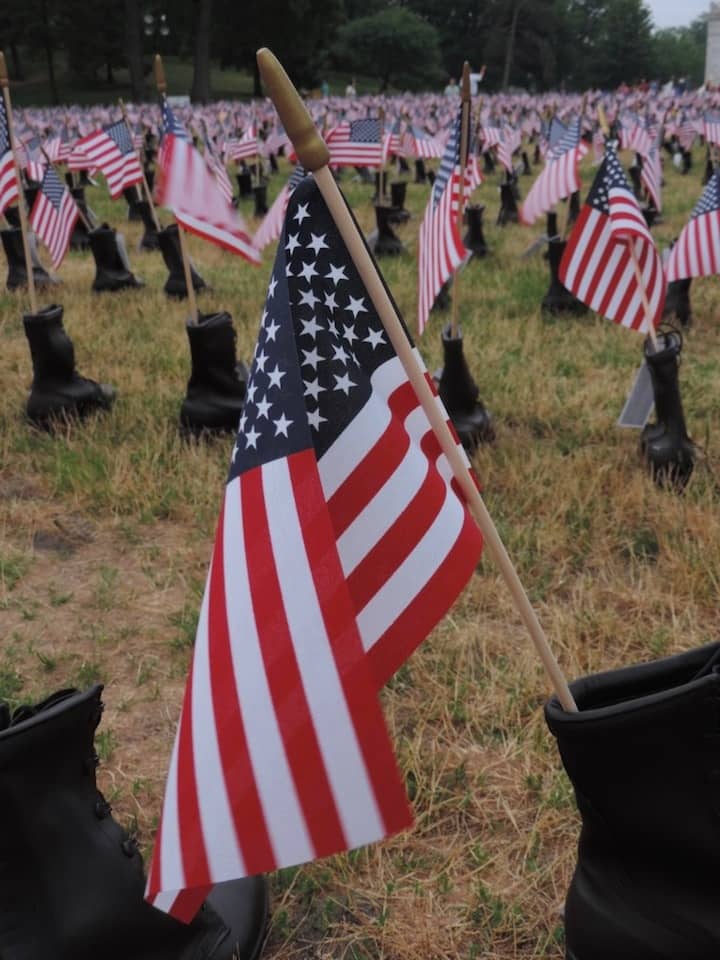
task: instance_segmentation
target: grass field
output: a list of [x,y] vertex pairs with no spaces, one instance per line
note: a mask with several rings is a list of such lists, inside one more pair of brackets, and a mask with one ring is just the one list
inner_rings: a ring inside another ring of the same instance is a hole
[[[111,414],[51,436],[30,429],[21,416],[32,373],[21,321],[25,298],[0,292],[0,623],[0,698],[16,704],[67,686],[104,682],[106,708],[98,740],[101,785],[121,822],[138,831],[145,853],[151,850],[232,440],[186,445],[175,427],[190,365],[183,308],[162,295],[165,270],[159,254],[132,253],[133,265],[147,283],[139,292],[94,296],[92,257],[73,253],[62,267],[63,286],[42,299],[62,302],[81,373],[118,385],[120,398]],[[720,493],[712,469],[720,424],[720,285],[714,278],[693,283],[694,325],[686,337],[680,376],[688,427],[705,452],[683,497],[656,488],[637,457],[638,434],[614,427],[641,356],[641,337],[598,318],[544,318],[538,309],[548,281],[545,260],[519,256],[544,226],[494,228],[499,201],[496,178],[490,177],[472,199],[485,203],[489,257],[471,262],[459,281],[460,312],[470,366],[495,419],[498,440],[474,458],[487,503],[568,678],[680,651],[716,638],[720,563]],[[416,815],[415,828],[389,842],[272,877],[273,915],[267,956],[284,960],[558,959],[563,955],[561,908],[575,859],[578,820],[571,788],[541,714],[550,688],[492,560],[487,554],[459,602],[383,692],[382,701]],[[259,270],[192,239],[191,252],[212,290],[201,297],[203,310],[228,309],[236,322],[239,356],[251,358],[273,253]],[[408,255],[381,263],[384,274],[409,324],[415,324],[416,236],[429,188],[410,184],[407,204],[414,217],[400,232]],[[703,158],[697,150],[692,174],[684,178],[667,164],[665,222],[653,231],[663,246],[680,230],[699,194]],[[346,172],[341,183],[364,229],[373,226],[369,191]],[[90,206],[117,227],[123,221],[124,203],[112,204],[100,189],[89,192]],[[421,348],[431,371],[440,361],[440,315],[424,335]],[[140,227],[124,226],[133,252]],[[270,183],[273,197],[284,177]]]

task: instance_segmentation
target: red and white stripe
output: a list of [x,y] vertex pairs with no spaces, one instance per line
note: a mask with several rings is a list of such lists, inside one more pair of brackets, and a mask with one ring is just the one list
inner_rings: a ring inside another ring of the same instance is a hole
[[659,212],[662,208],[662,168],[659,149],[655,149],[643,158],[641,170],[641,180],[653,202],[655,207]]
[[231,139],[226,142],[225,149],[225,153],[228,158],[232,160],[237,161],[254,157],[258,154],[258,141],[254,125],[250,126],[240,139]]
[[99,130],[77,142],[68,162],[69,169],[79,169],[71,162],[76,151],[84,155],[87,161],[80,169],[84,169],[90,166],[101,170],[106,179],[111,198],[116,200],[126,188],[143,181],[143,173],[137,154],[132,152],[123,155],[117,145],[105,131]]
[[579,171],[579,163],[588,151],[587,144],[581,141],[578,146],[568,151],[556,160],[549,160],[532,186],[521,209],[522,221],[527,224],[533,223],[562,199],[579,190],[581,186]]
[[686,224],[672,248],[666,266],[666,278],[668,282],[693,277],[711,276],[720,273],[720,210],[715,209],[692,219]]
[[456,167],[436,207],[433,207],[432,195],[428,204],[418,237],[418,331],[421,335],[427,323],[432,306],[442,286],[462,263],[468,254],[461,237],[457,214],[459,199],[459,171]]
[[190,142],[168,133],[163,140],[159,158],[157,195],[159,204],[172,209],[179,224],[189,231],[217,245],[240,255],[254,264],[260,264],[260,257],[240,215],[225,199],[203,157]]
[[196,636],[193,662],[168,777],[163,811],[145,895],[153,904],[184,920],[191,919],[211,884],[304,862],[377,841],[410,825],[411,816],[344,579],[313,451],[304,451],[249,470],[227,486]]
[[12,150],[7,150],[0,160],[0,214],[4,213],[5,209],[18,201],[18,191],[14,160]]
[[560,267],[560,280],[574,295],[593,310],[618,324],[647,333],[647,321],[641,291],[638,285],[629,244],[633,244],[650,310],[650,321],[655,327],[660,322],[665,296],[665,282],[660,257],[646,227],[627,215],[627,211],[618,207],[616,214],[621,236],[613,225],[610,217],[585,203],[571,234]]
[[336,166],[349,165],[356,166],[381,167],[383,160],[383,145],[380,141],[372,142],[355,141],[351,139],[351,126],[349,122],[344,121],[328,131],[325,141],[330,153],[330,164]]
[[62,262],[69,247],[71,236],[76,222],[79,216],[79,210],[69,190],[65,189],[63,195],[59,211],[41,190],[37,194],[29,219],[30,226],[50,252],[53,269],[58,269]]
[[291,192],[287,182],[282,188],[261,223],[253,237],[253,244],[259,252],[270,243],[278,239],[283,227],[288,201]]

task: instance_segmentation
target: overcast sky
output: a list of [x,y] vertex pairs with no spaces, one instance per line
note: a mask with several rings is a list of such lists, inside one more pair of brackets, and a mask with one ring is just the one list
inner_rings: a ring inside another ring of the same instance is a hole
[[656,28],[661,28],[687,25],[701,14],[710,11],[710,0],[645,0],[645,4],[651,11]]

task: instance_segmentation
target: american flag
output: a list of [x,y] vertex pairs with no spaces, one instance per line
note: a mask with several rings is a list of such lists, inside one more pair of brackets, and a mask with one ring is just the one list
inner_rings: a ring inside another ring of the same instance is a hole
[[223,161],[217,153],[207,132],[207,128],[203,124],[204,157],[208,167],[215,178],[216,182],[221,193],[229,204],[233,199],[233,188],[227,170]]
[[654,206],[659,212],[662,208],[662,167],[660,153],[660,144],[658,141],[643,158],[640,172],[641,180],[648,194],[652,200]]
[[689,222],[685,225],[671,251],[666,267],[666,275],[668,282],[680,279],[713,275],[720,272],[720,176],[716,169],[707,184],[699,201],[693,211]]
[[482,550],[479,532],[450,481],[449,468],[313,178],[307,177],[293,192],[274,266],[228,478],[198,628],[193,661],[170,769],[146,896],[155,905],[187,919],[211,883],[300,863],[381,839],[409,824],[410,816],[376,693],[447,609],[470,576]]
[[258,140],[255,126],[251,124],[240,139],[232,138],[227,141],[225,147],[225,153],[231,159],[236,161],[249,158],[254,157],[258,154]]
[[30,215],[30,225],[39,238],[47,247],[51,255],[52,266],[54,270],[60,266],[69,246],[71,236],[79,214],[78,208],[70,192],[59,178],[52,166],[47,166]]
[[278,239],[282,230],[289,198],[296,187],[306,174],[304,168],[301,164],[297,164],[290,177],[277,196],[253,238],[253,243],[257,250],[261,250],[270,243]]
[[406,155],[422,159],[438,159],[442,157],[444,150],[437,138],[429,135],[421,127],[412,124],[404,133],[402,139],[402,145]]
[[31,134],[30,136],[23,139],[17,149],[18,160],[21,168],[25,171],[28,179],[38,183],[42,182],[47,161],[42,149],[42,143],[38,134]]
[[[656,327],[661,317],[665,294],[665,285],[661,260],[618,158],[614,144],[607,142],[605,158],[596,175],[586,201],[570,236],[560,267],[560,280],[576,297],[592,309],[619,324],[638,330],[646,330],[648,321]],[[637,281],[631,249],[639,264],[643,285],[650,308],[650,317],[646,318],[642,295]]]
[[546,165],[531,188],[522,207],[522,218],[525,223],[531,224],[563,198],[580,189],[580,179],[578,169],[579,160],[587,153],[587,146],[581,139],[581,117],[577,117],[561,130],[558,135],[553,139],[553,129],[558,130],[557,124],[551,125],[549,147],[546,157]]
[[[121,196],[124,189],[143,181],[143,172],[125,121],[122,120],[96,131],[85,137],[75,145],[75,149],[86,158],[86,165],[99,169],[106,178],[111,198],[116,199]],[[74,170],[78,168],[69,163]]]
[[64,124],[58,132],[47,139],[45,146],[45,151],[50,161],[56,164],[67,163],[72,152],[72,147],[69,132]]
[[11,148],[7,116],[3,97],[0,95],[0,214],[4,213],[7,207],[18,201],[18,188],[13,153]]
[[704,135],[707,143],[711,144],[720,145],[720,111],[706,111],[704,115]]
[[381,128],[379,119],[373,118],[362,119],[342,122],[329,131],[326,137],[326,142],[330,152],[330,164],[334,166],[354,165],[371,167],[375,166],[379,167],[382,163],[382,155]]
[[484,152],[494,147],[498,159],[508,173],[512,174],[514,171],[511,146],[506,137],[506,133],[510,128],[489,125],[483,127],[482,131],[483,145]]
[[163,120],[163,134],[158,160],[157,200],[159,204],[172,209],[178,224],[188,231],[243,257],[252,263],[259,264],[260,257],[239,213],[234,210],[221,191],[204,158],[194,146],[183,127],[175,118],[167,99],[163,98],[162,112]]
[[462,116],[460,111],[453,127],[431,194],[420,229],[418,243],[418,330],[421,335],[427,323],[431,308],[442,286],[468,255],[458,227],[458,211],[461,162],[460,153],[460,141]]
[[687,113],[683,112],[680,118],[677,122],[677,137],[682,149],[689,151],[692,147],[697,135],[696,127],[690,118]]

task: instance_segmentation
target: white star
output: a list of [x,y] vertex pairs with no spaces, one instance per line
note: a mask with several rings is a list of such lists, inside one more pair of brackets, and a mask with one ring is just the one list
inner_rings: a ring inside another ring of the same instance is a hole
[[340,362],[344,364],[348,361],[349,356],[342,345],[333,347],[334,354],[332,359]]
[[256,431],[254,427],[245,435],[246,443],[246,448],[250,448],[257,449],[257,439],[261,436],[260,432]]
[[293,421],[286,418],[283,412],[278,420],[273,421],[276,429],[275,434],[276,437],[281,434],[287,438],[288,435],[287,430]]
[[319,393],[324,392],[326,388],[321,387],[317,379],[313,380],[314,381],[305,382],[305,388],[304,395],[308,396],[309,394],[317,402]]
[[336,285],[341,280],[346,280],[348,279],[345,274],[345,270],[344,266],[337,267],[329,263],[330,273],[325,275],[325,279],[328,279]]
[[292,266],[289,262],[288,264],[287,262],[285,270],[286,277],[293,277],[294,275],[292,271]]
[[257,389],[257,385],[252,381],[247,388],[246,394],[247,400],[251,403],[253,402],[255,393]]
[[274,296],[274,292],[278,282],[274,275],[273,275],[270,280],[268,292],[268,298],[272,298]]
[[303,220],[311,216],[310,215],[307,208],[309,204],[298,204],[298,208],[296,213],[293,219],[298,221],[302,225]]
[[276,386],[279,388],[282,377],[284,377],[285,373],[284,371],[280,371],[279,367],[276,363],[275,369],[269,372],[268,374],[270,381],[270,386]]
[[261,326],[263,325],[268,315],[268,311],[264,308],[262,313],[261,320]]
[[233,447],[232,454],[232,461],[234,462],[236,458],[239,451],[239,448],[237,442],[236,442]]
[[301,299],[299,305],[307,305],[314,309],[315,304],[319,302],[319,298],[315,296],[314,292],[311,289],[307,291],[301,291],[300,294]]
[[320,416],[319,409],[312,412],[308,411],[307,416],[308,421],[315,430],[320,430],[320,422],[326,422],[327,418]]
[[255,361],[258,369],[263,372],[265,372],[265,364],[268,358],[263,349],[260,354],[258,354]]
[[277,332],[280,328],[278,324],[272,319],[266,330],[267,340],[275,341],[275,336]]
[[343,309],[345,309],[353,313],[353,318],[356,319],[359,312],[367,312],[367,308],[364,307],[364,298],[355,299],[350,295],[348,305]]
[[359,339],[355,333],[355,329],[353,325],[343,325],[343,333],[345,338],[351,346],[355,340]]
[[318,236],[311,232],[311,242],[307,246],[313,249],[316,255],[318,254],[321,249],[328,249],[328,246],[325,242],[325,234]]
[[337,304],[335,298],[335,292],[331,293],[326,293],[324,297],[324,304],[328,309],[333,310],[338,309]]
[[301,245],[298,238],[299,234],[292,235],[288,234],[288,241],[285,248],[289,253],[291,257],[295,249]]
[[272,405],[272,403],[268,402],[267,399],[263,399],[258,401],[257,408],[257,419],[264,417],[269,420],[268,413],[269,409]]
[[344,391],[346,395],[349,395],[350,388],[357,385],[351,381],[347,373],[340,377],[335,373],[335,389]]
[[311,351],[303,351],[303,357],[304,357],[302,365],[311,365],[315,369],[317,369],[317,365],[323,359],[318,353],[316,347]]
[[247,419],[247,415],[243,410],[239,423],[238,429],[240,433],[243,433]]
[[318,332],[321,332],[323,328],[319,325],[314,316],[309,320],[301,320],[303,327],[300,335],[308,335],[315,338]]
[[363,339],[363,342],[369,343],[374,348],[380,346],[385,342],[384,337],[381,331],[369,328],[367,337]]
[[315,266],[315,262],[309,262],[303,264],[300,274],[308,283],[313,277],[318,275]]
[[336,337],[339,336],[338,329],[333,319],[328,322],[328,329],[331,334]]

